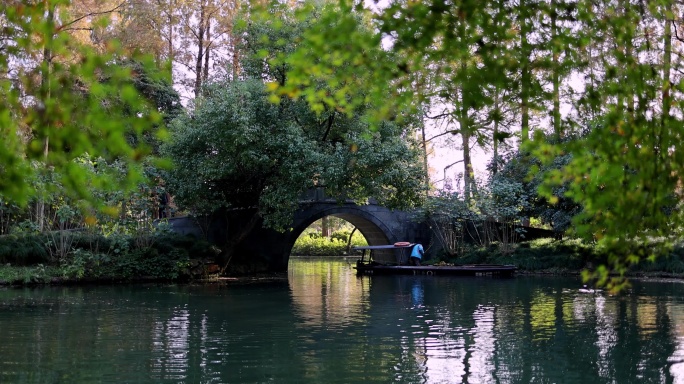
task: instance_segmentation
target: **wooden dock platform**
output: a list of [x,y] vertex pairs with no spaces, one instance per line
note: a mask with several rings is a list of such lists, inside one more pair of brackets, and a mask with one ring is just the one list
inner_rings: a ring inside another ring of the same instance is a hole
[[[492,276],[509,277],[513,275],[518,268],[513,265],[485,264],[475,264],[454,266],[440,265],[426,265],[420,266],[408,265],[408,252],[414,244],[406,242],[389,245],[361,246],[352,247],[357,251],[362,251],[361,259],[356,262],[355,268],[358,275],[385,275],[389,274],[428,275],[484,276]],[[389,251],[394,252],[396,256],[392,262],[379,262],[374,259],[374,253],[378,251]]]

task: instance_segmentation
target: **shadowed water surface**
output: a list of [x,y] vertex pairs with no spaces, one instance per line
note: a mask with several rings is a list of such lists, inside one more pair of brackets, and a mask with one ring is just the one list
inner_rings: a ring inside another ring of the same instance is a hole
[[582,292],[579,280],[571,278],[520,276],[510,279],[416,276],[355,277],[352,259],[292,259],[288,280],[224,285],[151,285],[84,287],[51,287],[0,290],[0,383],[358,383],[362,382],[453,383],[684,383],[684,284],[680,281],[635,282],[632,291],[617,297],[598,292]]

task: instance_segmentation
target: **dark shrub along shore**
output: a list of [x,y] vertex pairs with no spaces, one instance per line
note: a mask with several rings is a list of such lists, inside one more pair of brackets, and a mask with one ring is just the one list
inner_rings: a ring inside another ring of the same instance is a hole
[[[457,264],[511,264],[517,266],[520,273],[539,274],[577,275],[587,269],[591,270],[602,264],[607,263],[608,257],[604,252],[592,244],[584,243],[578,239],[555,240],[549,237],[516,244],[512,252],[504,253],[496,242],[488,247],[466,248],[462,256],[454,257],[443,256],[436,258],[435,263],[443,262]],[[634,277],[671,277],[684,278],[684,243],[675,246],[670,254],[659,258],[653,262],[645,261],[630,268],[627,276]]]
[[[201,281],[218,277],[219,269],[214,260],[220,251],[217,247],[191,237],[179,236],[172,233],[157,234],[146,238],[124,235],[106,236],[85,232],[70,232],[68,242],[72,250],[59,257],[55,234],[21,234],[0,236],[0,285],[13,286],[48,284],[160,282],[168,281],[181,282]],[[547,238],[516,244],[510,252],[501,252],[501,248],[495,243],[486,248],[466,247],[461,255],[454,257],[442,255],[426,260],[426,264],[511,264],[517,266],[520,274],[579,275],[583,269],[592,269],[608,259],[593,246],[577,240],[558,240]],[[629,277],[684,277],[684,245],[677,245],[669,256],[659,258],[654,262],[644,262],[631,268]],[[321,237],[317,246],[309,239],[299,248],[293,249],[292,255],[304,254],[306,250],[316,249],[322,254],[333,256],[348,256],[346,244]]]
[[[146,237],[123,235],[119,234],[107,236],[84,232],[15,234],[0,236],[0,285],[52,284],[59,283],[101,282],[166,281],[184,281],[206,277],[210,272],[215,274],[218,270],[213,262],[219,250],[205,241],[199,241],[191,237],[179,236],[172,233],[157,234]],[[62,252],[60,248],[69,246],[69,252]]]

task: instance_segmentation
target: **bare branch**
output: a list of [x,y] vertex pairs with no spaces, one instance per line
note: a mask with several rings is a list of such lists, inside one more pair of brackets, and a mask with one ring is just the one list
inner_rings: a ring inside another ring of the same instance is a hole
[[326,141],[329,134],[333,125],[335,115],[334,113],[330,115],[327,120],[327,128],[321,140],[321,142],[325,142]]
[[673,22],[672,23],[672,24],[674,28],[674,35],[677,40],[684,43],[684,39],[680,37],[679,38],[677,24]]
[[450,112],[444,112],[444,113],[436,115],[431,116],[427,114],[425,114],[425,117],[429,119],[439,119],[448,117],[452,116],[452,113]]
[[434,139],[444,136],[449,135],[447,134],[455,135],[461,132],[457,129],[458,130],[449,130],[436,135],[429,138],[424,141],[429,142]]
[[113,8],[109,10],[105,11],[88,13],[81,16],[61,26],[57,29],[57,32],[64,30],[71,25],[72,25],[84,19],[89,17],[107,14],[112,13],[118,10],[123,7],[126,2],[127,1],[122,1],[120,4]]
[[93,31],[93,28],[85,27],[80,27],[78,28],[65,28],[59,30],[61,31]]

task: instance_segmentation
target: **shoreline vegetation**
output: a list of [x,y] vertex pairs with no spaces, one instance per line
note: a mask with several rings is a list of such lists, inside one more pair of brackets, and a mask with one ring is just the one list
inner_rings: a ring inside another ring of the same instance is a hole
[[[523,275],[582,275],[585,271],[592,272],[603,265],[608,265],[609,258],[605,251],[594,244],[588,244],[578,239],[567,239],[541,238],[515,244],[511,247],[501,247],[497,242],[485,247],[464,246],[462,256],[456,257],[441,256],[437,258],[434,264],[512,264],[519,268],[517,273]],[[669,254],[659,257],[653,261],[643,260],[638,264],[632,265],[625,274],[628,279],[643,278],[671,278],[684,279],[684,244],[680,243],[675,245]],[[512,250],[502,253],[502,248]]]
[[[189,237],[183,237],[168,233],[156,235],[144,241],[145,247],[138,247],[142,241],[131,236],[120,236],[113,238],[86,232],[70,233],[70,243],[74,250],[58,263],[51,262],[52,237],[46,233],[5,235],[0,237],[0,286],[16,286],[141,283],[179,282],[184,283],[225,283],[259,281],[266,279],[282,279],[286,274],[264,274],[227,277],[220,277],[215,259],[220,249],[206,242]],[[543,238],[516,244],[506,252],[502,252],[498,244],[494,243],[487,247],[463,246],[460,256],[437,255],[426,261],[425,265],[505,264],[517,265],[519,275],[580,275],[583,270],[591,269],[607,260],[595,246],[573,239],[560,240]],[[349,251],[351,246],[367,244],[363,236],[355,234],[349,242],[349,231],[339,231],[326,238],[315,232],[305,233],[299,238],[292,251],[292,257],[357,257]],[[684,278],[684,244],[680,244],[666,257],[658,258],[656,262],[646,262],[633,266],[627,274],[628,278]]]
[[186,236],[180,236],[167,231],[161,231],[143,236],[133,234],[113,233],[107,235],[85,231],[56,231],[39,233],[19,233],[0,236],[0,285],[71,284],[75,283],[157,281],[189,281],[195,279],[200,279],[218,271],[215,259],[220,250],[207,242]]

